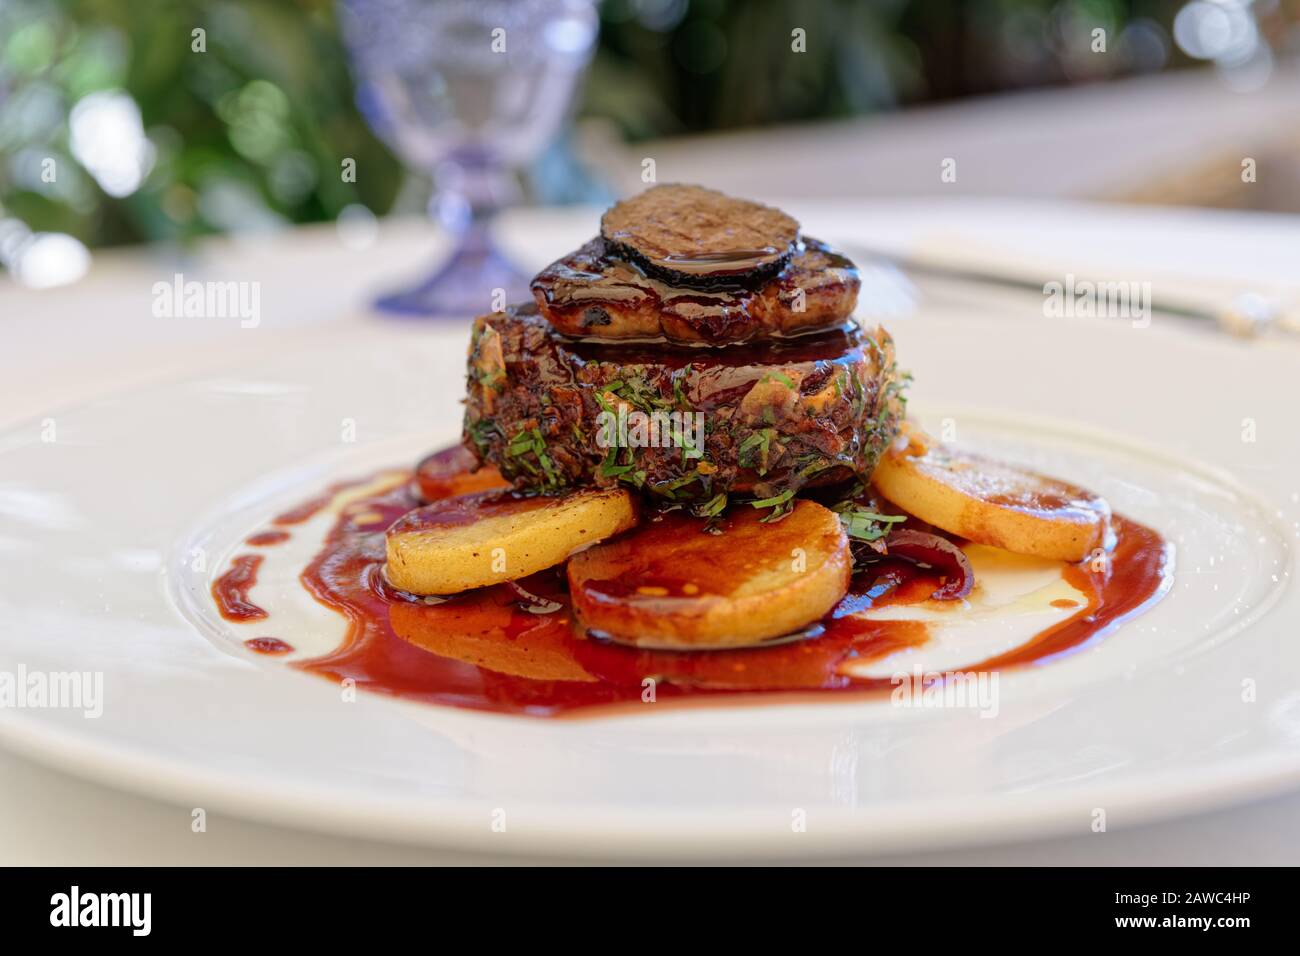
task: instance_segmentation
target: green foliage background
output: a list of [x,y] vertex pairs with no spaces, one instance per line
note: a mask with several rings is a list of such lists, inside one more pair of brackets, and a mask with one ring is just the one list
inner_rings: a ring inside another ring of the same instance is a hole
[[[353,202],[382,213],[391,208],[406,173],[358,116],[332,2],[324,0],[0,0],[0,221],[20,221],[32,230],[68,232],[92,246],[147,240],[180,240],[234,226],[234,218],[272,223],[327,220]],[[981,0],[967,4],[938,0],[609,0],[601,5],[602,37],[578,110],[582,115],[607,117],[630,139],[796,120],[848,116],[917,100],[1069,79],[1050,47],[1062,10],[1117,28],[1144,10],[1168,21],[1178,4],[1083,0]],[[89,92],[125,89],[138,105],[157,159],[143,187],[122,199],[105,194],[69,153],[67,117],[74,104]],[[1008,73],[1001,48],[1007,23],[1025,26],[1031,47],[1047,53]],[[789,56],[792,27],[805,28],[810,41],[805,56]],[[367,172],[354,183],[342,182],[337,170],[346,156]],[[54,157],[60,173],[55,185],[39,180],[41,158]],[[206,29],[207,53],[191,52],[191,30]]]
[[[237,4],[167,0],[45,0],[0,6],[0,54],[5,98],[0,107],[0,153],[7,159],[0,175],[0,200],[6,211],[35,229],[66,231],[92,244],[184,237],[221,228],[204,197],[223,196],[258,204],[270,215],[297,222],[329,218],[353,201],[384,211],[392,203],[402,172],[393,157],[370,133],[354,108],[346,62],[335,29],[332,5],[322,0],[246,0]],[[79,98],[97,89],[125,88],[137,102],[158,159],[143,188],[122,200],[103,195],[68,152],[67,112]],[[38,155],[55,157],[60,172],[58,189],[38,188],[27,166]],[[348,185],[335,173],[345,156],[378,173]],[[207,54],[191,52],[191,31],[198,25],[206,30]]]

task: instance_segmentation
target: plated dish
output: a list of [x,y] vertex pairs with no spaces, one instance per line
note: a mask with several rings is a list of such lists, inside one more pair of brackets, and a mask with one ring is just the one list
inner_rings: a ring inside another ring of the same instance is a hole
[[383,693],[461,707],[549,717],[651,701],[777,699],[782,695],[881,691],[907,672],[992,671],[1049,659],[1097,639],[1157,600],[1171,586],[1172,547],[1136,517],[1114,514],[1105,499],[1080,487],[934,439],[906,419],[907,374],[900,370],[889,333],[853,322],[860,280],[853,264],[777,210],[692,186],[659,186],[609,209],[597,237],[543,269],[532,283],[536,301],[477,318],[471,330],[462,443],[425,457],[412,472],[391,472],[323,489],[252,536],[212,586],[212,596],[226,620],[258,627],[247,647],[265,655],[291,655],[294,646],[274,634],[276,612],[249,599],[263,561],[305,521],[324,512],[335,516],[317,555],[300,573],[301,586],[348,621],[341,645],[293,665]]
[[[1175,545],[1177,559],[1169,594],[1111,631],[1040,662],[1000,669],[997,720],[965,708],[898,708],[894,688],[676,695],[659,681],[657,703],[569,709],[579,719],[532,719],[376,693],[397,673],[418,684],[424,667],[455,675],[470,698],[532,686],[392,636],[373,654],[374,676],[354,668],[355,690],[302,668],[347,646],[348,619],[314,599],[299,580],[341,514],[372,489],[356,483],[307,519],[278,526],[272,520],[345,479],[397,485],[430,450],[459,443],[468,325],[379,323],[359,314],[305,328],[288,349],[242,329],[229,332],[246,357],[215,366],[204,350],[186,349],[177,379],[32,414],[0,434],[0,565],[7,624],[0,639],[0,670],[103,671],[105,707],[97,720],[76,709],[0,709],[0,739],[33,759],[131,791],[280,824],[447,847],[537,852],[681,858],[842,856],[1071,833],[1093,836],[1094,808],[1106,807],[1109,830],[1281,792],[1298,781],[1294,555],[1298,458],[1276,387],[1295,374],[1296,349],[1282,342],[1237,348],[1160,316],[1145,330],[1125,322],[1044,320],[1039,300],[1010,292],[994,297],[925,296],[915,311],[886,319],[903,366],[914,372],[906,417],[963,448],[1089,488]],[[1174,254],[1189,272],[1281,267],[1272,252],[1286,243],[1259,220],[1072,207],[943,204],[942,229],[1028,247],[1049,233],[1083,255],[1090,239],[1143,268]],[[1019,615],[1011,593],[1060,577],[1059,565],[1027,558],[1016,588],[998,589],[982,549],[965,545],[980,584],[962,604],[881,607],[868,615],[927,614],[925,644],[875,661],[871,673],[965,669],[1051,626],[1052,609]],[[866,248],[935,229],[934,209],[921,203],[873,204],[804,202],[801,217],[812,235]],[[507,228],[512,246],[541,266],[595,234],[599,213],[547,210]],[[237,624],[219,617],[209,588],[237,556],[263,557],[247,598],[269,616]],[[51,342],[98,324],[57,296],[40,300]],[[747,651],[672,652],[672,660],[709,662],[817,644],[806,641]],[[299,268],[269,269],[259,277],[288,304],[302,282]],[[333,272],[338,302],[360,300],[365,279]],[[878,309],[865,262],[857,315]],[[269,655],[245,646],[263,637],[292,646]],[[41,442],[43,418],[56,414],[59,443]],[[508,835],[488,829],[496,807],[509,810]],[[808,811],[808,832],[791,837],[793,807]],[[247,542],[270,527],[290,536],[267,546]],[[1241,417],[1257,423],[1259,442],[1242,442]],[[285,239],[299,263],[305,236]]]

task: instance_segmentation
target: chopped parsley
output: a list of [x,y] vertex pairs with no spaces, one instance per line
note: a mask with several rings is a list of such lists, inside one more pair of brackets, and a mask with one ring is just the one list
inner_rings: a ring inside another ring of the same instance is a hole
[[546,449],[546,444],[538,426],[523,429],[511,439],[507,447],[508,455],[529,473],[536,475],[538,469],[525,457],[531,452],[544,474],[544,488],[557,489],[563,484]]
[[694,506],[692,510],[695,516],[713,518],[719,516],[726,509],[728,501],[728,495],[724,492],[715,495],[711,498]]
[[833,506],[832,510],[838,514],[847,534],[851,537],[866,542],[874,542],[886,536],[895,524],[907,520],[905,515],[886,515],[869,510],[850,500],[841,502]]
[[750,501],[751,506],[755,508],[772,508],[771,512],[760,520],[764,523],[774,522],[786,517],[794,508],[794,489],[788,489],[778,495],[767,498]]
[[737,452],[738,463],[743,467],[754,467],[761,476],[767,472],[771,441],[775,433],[773,428],[764,428],[751,434],[742,441]]

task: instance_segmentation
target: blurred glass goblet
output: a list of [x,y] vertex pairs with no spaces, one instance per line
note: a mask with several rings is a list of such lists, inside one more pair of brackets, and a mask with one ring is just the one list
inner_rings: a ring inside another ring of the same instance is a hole
[[499,288],[510,302],[528,298],[528,277],[497,248],[491,233],[491,219],[500,208],[520,199],[517,172],[547,146],[568,116],[575,89],[592,52],[599,21],[592,0],[339,0],[340,19],[356,82],[358,104],[370,125],[404,160],[432,174],[436,188],[429,210],[454,239],[451,255],[424,283],[379,299],[380,309],[408,315],[472,315],[489,310]]

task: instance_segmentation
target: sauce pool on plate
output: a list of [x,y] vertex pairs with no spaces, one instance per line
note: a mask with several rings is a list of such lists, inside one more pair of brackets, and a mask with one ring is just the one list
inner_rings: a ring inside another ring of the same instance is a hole
[[[581,633],[573,622],[563,569],[550,569],[515,583],[538,601],[523,600],[516,589],[504,584],[443,598],[421,598],[395,591],[384,579],[385,528],[423,503],[416,483],[406,480],[348,503],[299,580],[318,601],[347,619],[346,637],[333,652],[291,665],[337,681],[349,678],[371,692],[434,704],[516,715],[549,716],[592,714],[612,707],[641,705],[651,693],[656,703],[720,703],[871,692],[891,687],[890,677],[861,677],[861,664],[928,643],[931,626],[924,621],[863,617],[863,610],[925,601],[941,583],[935,573],[898,559],[883,558],[855,576],[849,593],[823,621],[795,637],[752,648],[697,652],[637,649]],[[1045,661],[1096,639],[1161,595],[1167,584],[1169,548],[1155,531],[1117,515],[1112,523],[1116,543],[1105,560],[1064,566],[1064,580],[1083,597],[1066,602],[1075,612],[1012,649],[964,670],[990,670]],[[231,621],[263,620],[267,613],[248,599],[262,555],[238,555],[212,588],[221,614]],[[313,513],[328,506],[312,499]],[[258,647],[261,653],[287,652]]]

